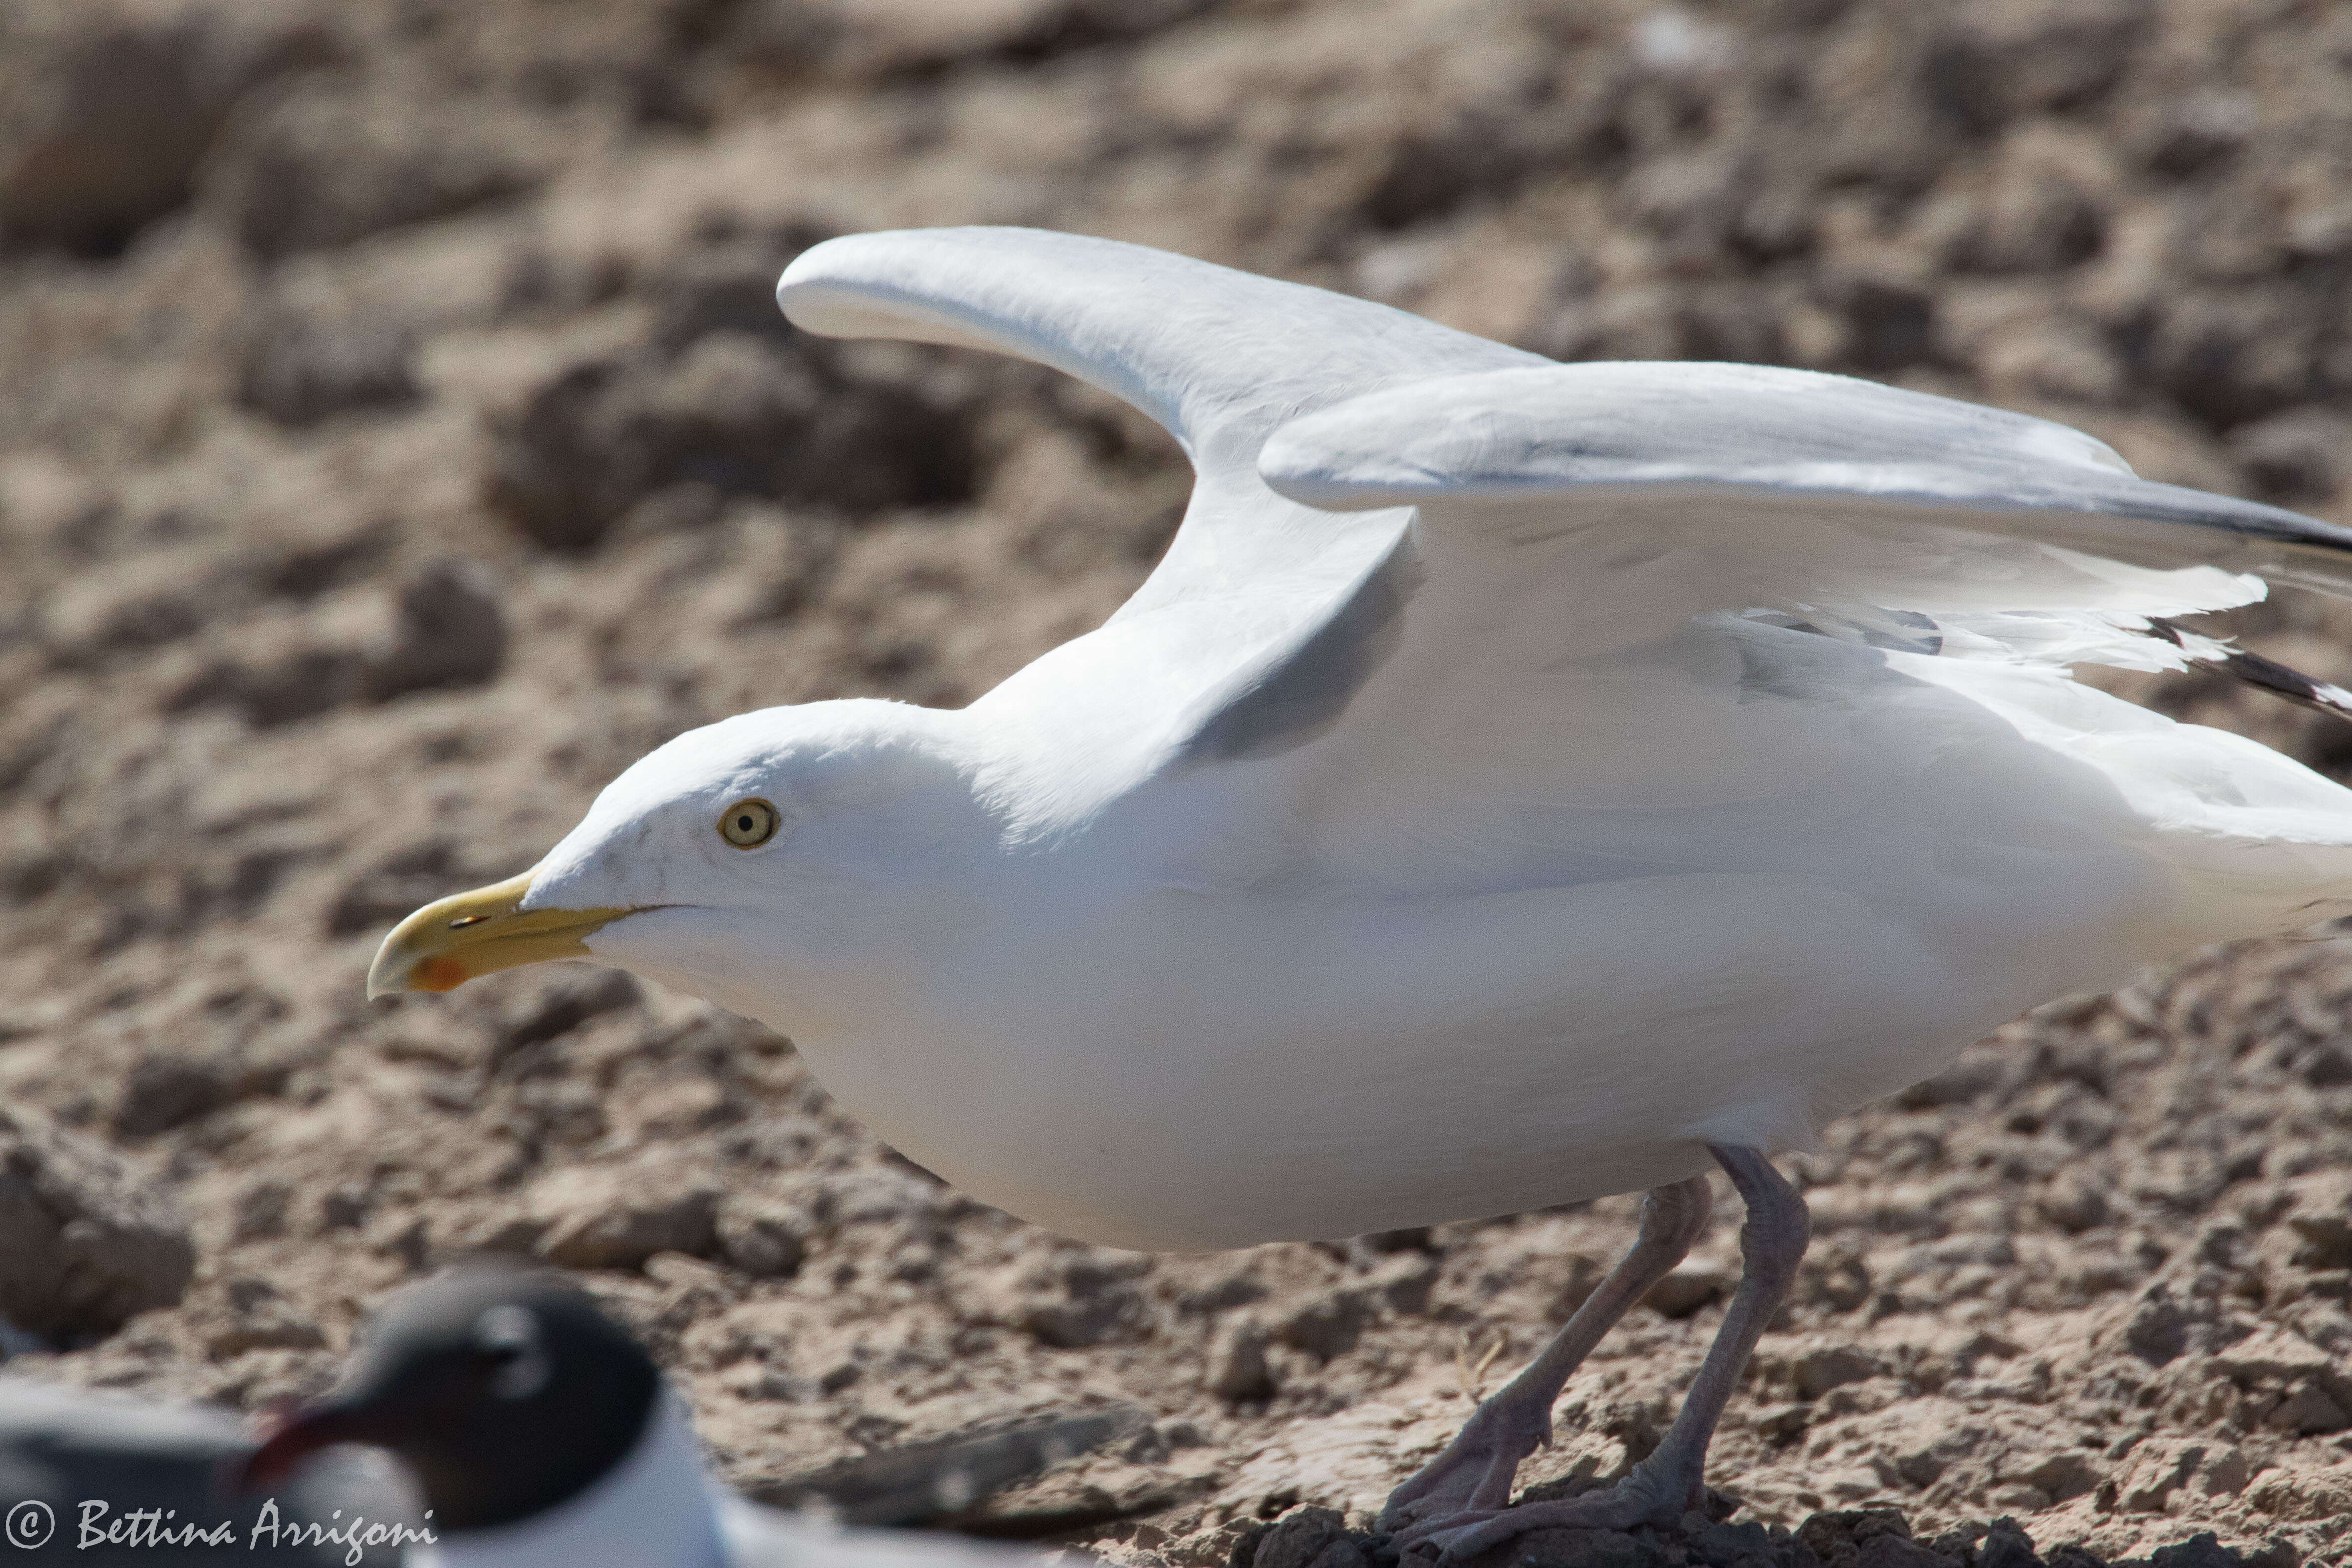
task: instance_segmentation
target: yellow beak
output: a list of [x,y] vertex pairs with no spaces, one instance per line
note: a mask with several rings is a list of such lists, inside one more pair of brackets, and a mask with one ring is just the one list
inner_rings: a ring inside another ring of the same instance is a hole
[[479,975],[546,960],[590,957],[582,939],[604,926],[637,910],[625,908],[520,910],[519,906],[530,889],[530,872],[500,883],[440,900],[410,914],[387,935],[372,964],[366,990],[370,999],[401,991],[446,992]]

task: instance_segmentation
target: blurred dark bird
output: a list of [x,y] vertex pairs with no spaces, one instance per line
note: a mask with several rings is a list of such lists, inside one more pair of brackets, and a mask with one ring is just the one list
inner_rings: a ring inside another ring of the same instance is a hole
[[1033,1560],[950,1536],[839,1530],[749,1502],[709,1476],[686,1406],[642,1347],[581,1292],[551,1278],[483,1268],[444,1276],[397,1295],[373,1321],[336,1390],[289,1413],[242,1467],[247,1489],[273,1487],[329,1447],[363,1443],[389,1451],[413,1477],[422,1495],[432,1542],[410,1545],[405,1562],[416,1568],[1003,1568]]

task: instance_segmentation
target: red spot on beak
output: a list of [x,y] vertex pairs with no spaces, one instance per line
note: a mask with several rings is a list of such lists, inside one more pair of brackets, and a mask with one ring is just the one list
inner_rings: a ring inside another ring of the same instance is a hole
[[246,1458],[231,1479],[238,1490],[250,1491],[271,1486],[287,1478],[310,1456],[334,1443],[362,1437],[355,1423],[340,1411],[321,1410],[306,1414],[298,1408],[285,1408],[269,1411],[261,1424],[266,1437],[257,1449]]
[[463,962],[451,955],[440,954],[426,957],[419,961],[411,973],[409,988],[439,993],[453,990],[470,977]]

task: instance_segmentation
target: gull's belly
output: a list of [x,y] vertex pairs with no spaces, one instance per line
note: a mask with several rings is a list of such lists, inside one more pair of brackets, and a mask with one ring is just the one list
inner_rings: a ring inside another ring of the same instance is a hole
[[1487,1215],[1654,1185],[1705,1168],[1707,1140],[1802,1148],[1824,1121],[1937,1070],[1964,1045],[2049,994],[2115,978],[2133,960],[2092,921],[2078,921],[2072,952],[2032,931],[1995,952],[1958,949],[1864,899],[1794,876],[1697,874],[1421,902],[1279,905],[1167,895],[1155,906],[1096,915],[939,990],[958,1009],[931,1018],[914,1008],[882,1029],[798,1037],[821,1080],[893,1145],[977,1196],[1055,1230],[1107,1245],[1182,1251],[1349,1234]]

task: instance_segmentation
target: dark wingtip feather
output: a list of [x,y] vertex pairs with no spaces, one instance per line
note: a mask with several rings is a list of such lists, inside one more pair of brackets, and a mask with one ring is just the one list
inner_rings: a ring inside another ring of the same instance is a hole
[[2285,699],[2347,721],[2352,721],[2352,693],[2257,654],[2233,649],[2209,654],[2200,645],[2210,646],[2208,639],[2199,637],[2192,641],[2177,623],[2162,619],[2150,620],[2150,632],[2183,649],[2190,662],[2221,673]]

